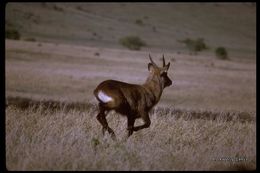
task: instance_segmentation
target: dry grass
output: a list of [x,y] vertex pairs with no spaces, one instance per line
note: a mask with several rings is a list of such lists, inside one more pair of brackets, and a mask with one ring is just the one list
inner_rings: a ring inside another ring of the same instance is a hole
[[[238,119],[233,119],[229,121],[225,118],[228,115],[224,113],[217,113],[220,118],[214,119],[192,118],[191,113],[187,112],[181,112],[172,108],[170,109],[155,108],[150,115],[152,123],[150,128],[137,132],[126,141],[126,119],[113,112],[108,115],[108,121],[111,127],[115,130],[118,140],[114,142],[107,133],[103,138],[101,131],[101,127],[95,117],[97,113],[96,106],[90,106],[86,109],[71,109],[67,110],[65,105],[62,109],[50,110],[52,109],[43,109],[43,105],[36,108],[32,106],[24,110],[10,104],[6,109],[6,164],[8,170],[227,170],[256,169],[256,140],[255,121],[242,121]],[[225,159],[234,159],[228,161],[220,160]],[[137,125],[142,122],[138,120]],[[256,115],[249,115],[253,117]]]

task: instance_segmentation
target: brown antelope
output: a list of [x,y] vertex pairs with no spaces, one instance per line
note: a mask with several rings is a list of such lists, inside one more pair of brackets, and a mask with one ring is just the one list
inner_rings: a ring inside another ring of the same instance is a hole
[[[102,126],[102,130],[103,134],[107,131],[111,134],[112,138],[115,139],[115,134],[113,130],[109,127],[106,118],[106,116],[110,110],[115,110],[116,112],[126,116],[127,117],[128,125],[127,129],[128,131],[128,137],[132,135],[133,131],[137,131],[149,127],[151,122],[148,113],[159,101],[164,88],[170,86],[172,82],[167,75],[168,70],[170,65],[170,61],[166,66],[165,64],[165,60],[163,55],[163,67],[158,67],[154,62],[149,54],[150,61],[151,61],[148,65],[149,75],[145,83],[142,85],[131,84],[119,81],[111,80],[107,80],[100,83],[94,91],[95,96],[99,102],[99,112],[96,118],[100,122]],[[138,126],[134,126],[135,118],[142,118],[145,124]]]

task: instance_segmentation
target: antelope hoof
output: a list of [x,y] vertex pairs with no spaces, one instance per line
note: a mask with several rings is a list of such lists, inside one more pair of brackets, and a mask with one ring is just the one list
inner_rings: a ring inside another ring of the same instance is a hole
[[109,128],[107,129],[113,140],[116,140],[116,136],[114,132],[111,128]]
[[111,136],[112,140],[116,141],[117,139],[116,140],[116,135],[113,133],[111,133]]
[[107,129],[103,127],[102,130],[102,134],[105,135],[105,132]]

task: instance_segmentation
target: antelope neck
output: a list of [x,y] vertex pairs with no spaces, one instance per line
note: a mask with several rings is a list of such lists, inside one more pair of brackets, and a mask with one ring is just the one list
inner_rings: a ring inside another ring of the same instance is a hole
[[163,85],[161,81],[160,82],[160,77],[156,76],[149,76],[146,81],[143,85],[144,89],[145,88],[154,95],[156,100],[155,101],[156,104],[159,100],[161,96],[163,89]]

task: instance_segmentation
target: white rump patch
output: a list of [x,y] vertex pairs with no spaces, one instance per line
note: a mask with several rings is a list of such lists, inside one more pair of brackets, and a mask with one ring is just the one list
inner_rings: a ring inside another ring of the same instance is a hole
[[99,91],[98,96],[98,98],[104,102],[105,103],[113,100],[113,99],[104,93],[105,92]]

